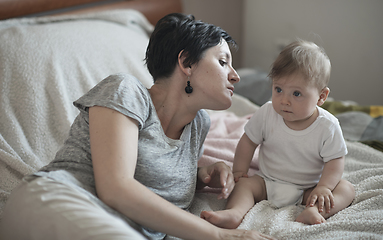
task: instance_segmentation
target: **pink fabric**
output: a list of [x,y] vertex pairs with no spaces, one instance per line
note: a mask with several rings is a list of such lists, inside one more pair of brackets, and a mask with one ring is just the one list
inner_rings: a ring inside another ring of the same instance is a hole
[[[199,166],[205,166],[216,162],[223,161],[232,168],[235,151],[237,145],[239,140],[244,132],[244,126],[248,121],[251,115],[240,117],[236,116],[234,113],[228,112],[222,112],[220,113],[215,113],[211,115],[211,126],[208,134],[205,141],[204,146],[204,153],[199,162]],[[248,174],[253,175],[258,169],[258,149],[257,149],[252,160]]]

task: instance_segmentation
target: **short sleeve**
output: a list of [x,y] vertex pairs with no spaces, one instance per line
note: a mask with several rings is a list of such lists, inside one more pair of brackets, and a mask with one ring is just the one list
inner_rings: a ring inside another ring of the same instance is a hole
[[106,107],[117,111],[138,121],[140,130],[141,130],[150,112],[150,103],[151,99],[149,93],[139,80],[128,74],[120,74],[116,75],[112,75],[106,78],[84,95],[73,103],[80,111],[88,112],[89,107],[96,106]]
[[245,126],[244,128],[246,134],[249,138],[252,141],[256,144],[260,144],[264,141],[265,135],[264,137],[264,132],[263,130],[265,126],[263,125],[267,122],[265,120],[266,116],[270,110],[270,107],[272,107],[271,102],[268,102],[256,111]]
[[348,153],[347,148],[342,132],[340,125],[336,122],[335,121],[331,128],[329,128],[329,132],[328,136],[324,142],[323,147],[320,153],[321,157],[322,157],[324,162],[327,162],[333,159],[335,159],[344,156]]

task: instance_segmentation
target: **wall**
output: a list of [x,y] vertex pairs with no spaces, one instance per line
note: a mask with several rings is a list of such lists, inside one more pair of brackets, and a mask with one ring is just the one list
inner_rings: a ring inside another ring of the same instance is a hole
[[279,52],[280,48],[297,37],[315,42],[324,47],[332,63],[332,73],[329,87],[331,91],[330,96],[338,100],[352,100],[363,105],[378,104],[383,106],[383,13],[383,0],[323,0],[319,1],[313,0],[244,0],[243,7],[244,21],[242,45],[243,50],[241,67],[260,67],[268,71],[272,62]]

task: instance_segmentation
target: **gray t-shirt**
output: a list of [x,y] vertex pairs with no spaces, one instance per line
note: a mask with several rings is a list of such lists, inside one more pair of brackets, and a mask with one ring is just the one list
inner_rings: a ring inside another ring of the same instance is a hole
[[94,179],[89,138],[89,119],[88,108],[94,106],[101,106],[113,109],[125,115],[138,121],[139,125],[138,157],[135,173],[135,179],[163,198],[183,209],[187,209],[191,203],[195,193],[197,174],[197,163],[203,152],[203,144],[210,126],[210,119],[206,111],[200,110],[195,118],[185,127],[179,140],[170,139],[164,133],[149,93],[139,80],[128,74],[111,75],[102,81],[78,100],[73,103],[80,111],[71,128],[69,136],[64,145],[58,152],[54,160],[34,175],[46,176],[62,182],[78,186],[97,196]]

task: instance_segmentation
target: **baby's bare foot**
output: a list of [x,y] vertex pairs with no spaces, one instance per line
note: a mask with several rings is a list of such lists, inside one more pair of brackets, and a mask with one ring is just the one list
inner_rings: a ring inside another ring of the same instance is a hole
[[315,207],[306,207],[302,212],[296,219],[295,221],[310,225],[317,224],[325,223],[326,221],[324,217],[319,213],[317,208]]
[[234,229],[238,227],[242,221],[243,216],[231,209],[229,210],[224,210],[215,212],[213,211],[202,211],[200,217],[213,224],[219,227],[229,229]]

